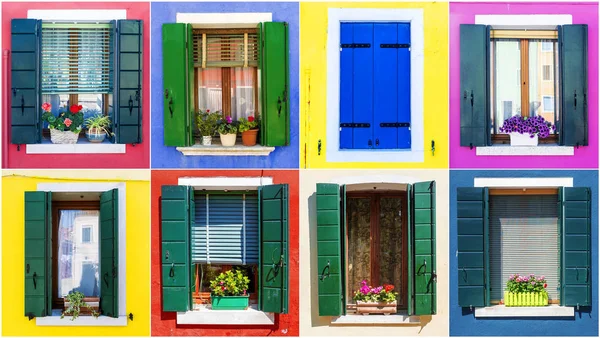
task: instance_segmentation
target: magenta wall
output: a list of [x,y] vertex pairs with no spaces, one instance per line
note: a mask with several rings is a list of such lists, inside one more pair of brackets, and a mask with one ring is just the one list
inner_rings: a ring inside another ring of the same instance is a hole
[[[559,3],[524,3],[514,2],[492,3],[475,3],[450,3],[450,133],[450,168],[598,168],[598,162],[598,3],[563,2]],[[475,149],[471,150],[467,147],[460,147],[460,46],[459,42],[460,30],[460,24],[475,24],[475,16],[481,14],[502,14],[506,15],[529,14],[572,14],[573,24],[588,24],[588,84],[589,146],[576,148],[573,156],[476,156]]]

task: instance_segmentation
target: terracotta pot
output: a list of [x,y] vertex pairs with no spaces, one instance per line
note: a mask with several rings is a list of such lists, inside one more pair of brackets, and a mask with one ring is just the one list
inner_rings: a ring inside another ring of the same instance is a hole
[[242,132],[242,142],[244,146],[252,146],[256,145],[258,130],[259,129],[253,129],[246,131]]

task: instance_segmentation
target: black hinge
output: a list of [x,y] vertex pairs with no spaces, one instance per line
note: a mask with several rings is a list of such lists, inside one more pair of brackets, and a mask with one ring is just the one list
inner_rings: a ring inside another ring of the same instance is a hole
[[410,48],[410,44],[408,43],[404,43],[406,44],[380,44],[380,47],[383,48]]
[[410,123],[401,123],[397,122],[395,123],[380,123],[380,127],[387,128],[393,128],[406,127],[410,127]]
[[353,128],[370,128],[370,123],[342,123],[341,122],[340,127]]
[[318,156],[320,156],[321,152],[322,144],[320,138],[318,141]]
[[358,43],[353,43],[349,44],[340,44],[341,48],[370,48],[371,46],[371,44],[369,43],[362,43],[364,44]]
[[130,313],[128,317],[132,322],[134,317],[133,314],[133,313]]

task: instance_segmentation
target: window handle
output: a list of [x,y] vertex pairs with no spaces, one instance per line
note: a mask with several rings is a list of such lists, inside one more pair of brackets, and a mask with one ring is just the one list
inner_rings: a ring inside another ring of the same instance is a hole
[[168,99],[168,106],[170,113],[172,119],[173,117],[173,101],[172,94],[171,96],[168,89],[165,89],[165,99]]
[[21,101],[21,105],[22,115],[24,115],[24,110],[25,102],[24,97],[22,94]]
[[467,282],[467,272],[463,266],[462,270],[463,272],[463,281],[466,282]]
[[29,273],[30,269],[30,265],[28,262],[26,265],[26,273]]
[[109,287],[109,283],[107,279],[109,277],[108,272],[105,272],[104,276],[103,274],[103,279],[105,283],[106,287]]
[[129,102],[129,107],[130,115],[132,115],[133,105],[133,99],[131,95],[130,94],[130,98],[128,104]]
[[33,274],[33,281],[34,289],[37,289],[37,274],[35,271]]
[[327,264],[322,271],[320,278],[321,281],[323,281],[327,278],[330,277],[330,262],[328,259]]
[[574,105],[575,109],[577,105],[577,94],[575,89],[574,91]]
[[172,263],[169,274],[169,277],[172,278],[175,276],[174,267],[174,263]]

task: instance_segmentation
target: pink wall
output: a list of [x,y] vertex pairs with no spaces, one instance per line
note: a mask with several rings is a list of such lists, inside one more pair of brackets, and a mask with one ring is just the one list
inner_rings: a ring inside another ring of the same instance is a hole
[[[450,3],[450,136],[450,168],[598,168],[598,3],[529,3],[505,2],[503,3]],[[573,24],[588,24],[588,97],[589,145],[575,150],[574,156],[476,156],[475,149],[471,150],[467,147],[460,147],[460,28],[460,24],[475,24],[475,16],[479,14],[572,14]]]
[[[9,112],[10,102],[2,102],[2,131],[3,155],[2,164],[3,168],[141,168],[149,168],[150,136],[149,132],[150,110],[149,90],[150,72],[149,56],[150,52],[150,33],[149,2],[60,2],[45,3],[25,2],[8,2],[2,4],[2,42],[3,56],[11,47],[11,31],[10,26],[12,18],[27,18],[27,11],[33,9],[92,9],[96,10],[113,9],[127,9],[127,19],[144,20],[143,57],[143,87],[142,94],[143,114],[142,143],[135,146],[126,145],[126,154],[78,154],[28,155],[25,150],[25,146],[21,146],[19,152],[16,145],[10,144],[10,129]],[[3,58],[3,71],[9,70],[4,76],[8,76],[8,82],[3,88],[2,97],[10,99],[10,95],[6,95],[10,89],[10,55],[8,59]]]

